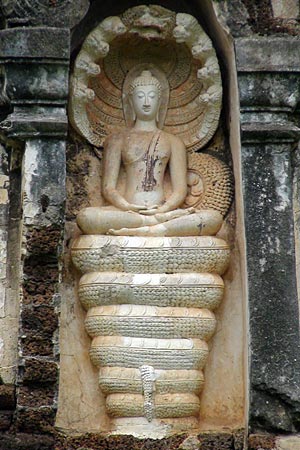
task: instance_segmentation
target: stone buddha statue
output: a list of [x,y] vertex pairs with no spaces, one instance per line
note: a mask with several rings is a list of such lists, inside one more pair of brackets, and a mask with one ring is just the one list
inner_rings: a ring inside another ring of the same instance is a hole
[[[161,130],[158,126],[158,114],[162,104],[162,84],[149,70],[144,70],[129,83],[129,102],[134,119],[133,127],[111,134],[106,140],[104,146],[102,186],[102,193],[109,206],[84,208],[77,216],[77,223],[84,234],[102,234],[136,236],[186,236],[215,235],[220,228],[223,220],[222,214],[215,210],[196,210],[192,208],[181,209],[187,194],[187,155],[184,143],[176,136]],[[117,186],[122,165],[127,179],[124,194],[119,191]],[[171,193],[166,196],[165,183],[166,171],[170,173]]]
[[[122,16],[128,30],[121,39],[105,39],[103,22],[91,34],[110,45],[106,60],[91,55],[91,60],[99,66],[98,75],[82,74],[86,56],[80,50],[73,74],[70,117],[76,130],[94,146],[103,146],[101,193],[106,205],[84,208],[77,216],[77,222],[84,235],[77,237],[72,246],[72,261],[81,274],[77,294],[87,313],[85,327],[92,340],[90,350],[91,361],[99,370],[99,386],[105,398],[106,411],[110,420],[109,427],[116,434],[132,434],[136,436],[157,438],[192,429],[197,431],[200,402],[199,395],[204,385],[204,369],[209,351],[207,342],[215,331],[216,321],[213,313],[223,297],[224,284],[220,276],[226,271],[230,260],[230,248],[224,240],[214,236],[220,228],[230,206],[233,194],[231,172],[225,163],[207,153],[197,153],[197,149],[204,148],[218,128],[222,91],[217,59],[211,44],[206,56],[194,62],[192,48],[207,43],[207,37],[195,18],[165,10],[157,5],[132,8]],[[192,37],[185,46],[178,45],[174,38],[186,23],[193,23]],[[213,66],[218,71],[204,81],[197,78],[197,71]],[[164,38],[161,31],[161,14],[167,14],[170,25]],[[219,104],[209,97],[210,88],[219,93]],[[159,30],[159,36],[149,37],[151,31]],[[141,51],[137,51],[137,38]]]

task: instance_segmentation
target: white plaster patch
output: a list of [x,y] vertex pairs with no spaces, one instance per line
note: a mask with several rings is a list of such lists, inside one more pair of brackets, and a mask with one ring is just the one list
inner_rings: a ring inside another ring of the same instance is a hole
[[276,235],[275,240],[275,244],[276,252],[279,253],[280,253],[280,248],[281,244],[280,240]]
[[9,177],[5,175],[0,175],[0,204],[7,204],[8,202],[8,193]]
[[0,285],[0,318],[4,318],[5,316],[5,289],[1,283]]
[[0,187],[3,188],[8,188],[9,178],[8,176],[1,174],[0,175]]
[[162,439],[166,437],[169,433],[171,429],[170,425],[166,424],[156,419],[149,423],[145,418],[138,417],[140,418],[130,418],[130,422],[128,419],[115,419],[113,422],[114,429],[112,431],[111,435],[126,434],[124,435],[130,434],[135,437],[141,438]]
[[184,440],[184,442],[180,445],[180,449],[185,450],[197,450],[199,449],[201,445],[199,439],[196,437],[198,436],[189,436],[188,438]]
[[298,99],[297,95],[294,93],[292,93],[287,99],[286,101],[288,105],[289,105],[294,108],[297,105]]
[[25,220],[34,218],[39,212],[39,207],[35,203],[31,201],[31,188],[33,183],[35,183],[34,176],[36,176],[38,172],[38,146],[36,143],[32,144],[29,140],[26,144],[24,160],[23,171],[23,200],[24,216]]
[[282,158],[282,154],[277,156],[279,157],[274,160],[274,171],[276,186],[276,192],[278,200],[278,204],[273,208],[277,211],[280,212],[284,211],[290,205],[290,201],[288,183],[289,183],[288,176],[288,165],[287,161]]
[[[4,341],[0,336],[0,363],[3,359],[4,355]],[[1,363],[0,366],[2,365]]]
[[265,266],[267,262],[267,260],[264,256],[263,258],[260,258],[259,260],[260,268],[261,266],[261,271],[264,272],[265,270]]
[[8,193],[7,189],[0,189],[0,204],[6,204],[8,201]]
[[7,243],[6,244],[7,238],[7,232],[2,230],[0,230],[0,316],[1,318],[5,317],[5,289],[6,271]]

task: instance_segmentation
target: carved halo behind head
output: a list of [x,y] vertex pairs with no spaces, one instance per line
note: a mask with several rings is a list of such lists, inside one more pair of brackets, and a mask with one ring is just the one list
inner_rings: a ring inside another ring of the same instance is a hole
[[157,126],[161,129],[163,128],[168,108],[169,100],[169,94],[170,90],[168,81],[166,75],[158,68],[154,65],[144,63],[146,64],[139,64],[133,67],[127,74],[124,80],[122,92],[122,99],[123,105],[124,117],[127,127],[132,127],[134,124],[134,115],[132,107],[130,100],[131,91],[135,80],[140,76],[143,71],[150,71],[154,79],[158,80],[160,87],[160,106],[158,114]]

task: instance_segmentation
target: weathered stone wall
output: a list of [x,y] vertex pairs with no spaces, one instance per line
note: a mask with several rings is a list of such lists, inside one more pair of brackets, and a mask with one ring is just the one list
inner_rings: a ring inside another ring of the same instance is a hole
[[236,46],[239,77],[241,112],[243,176],[249,289],[250,351],[249,391],[250,397],[249,419],[251,430],[255,432],[262,430],[282,432],[299,432],[299,386],[297,373],[299,373],[299,306],[296,263],[296,249],[294,217],[296,190],[293,196],[293,178],[297,173],[294,156],[299,134],[297,108],[299,100],[299,69],[298,40],[294,38],[272,37],[266,38],[238,39]]
[[[77,191],[65,214],[65,152],[67,125],[66,111],[70,47],[76,52],[85,35],[105,16],[116,14],[133,5],[145,3],[137,1],[115,2],[111,6],[106,2],[77,0],[72,2],[28,2],[1,0],[2,15],[0,35],[0,65],[6,71],[0,101],[0,112],[3,119],[13,110],[12,115],[1,125],[3,134],[0,152],[0,325],[1,329],[0,350],[0,449],[7,450],[103,448],[158,449],[244,449],[244,432],[202,434],[197,437],[180,436],[161,441],[143,441],[128,437],[103,438],[95,435],[68,437],[58,433],[54,427],[58,397],[60,288],[62,276],[62,254],[65,218],[73,220],[75,211],[84,206],[85,193],[81,181],[90,171],[88,157],[81,167],[74,163],[78,153],[75,146],[69,148],[67,165],[70,183],[66,189]],[[244,206],[249,315],[249,385],[249,449],[296,449],[300,444],[296,437],[279,438],[280,433],[300,433],[299,332],[299,147],[299,7],[298,2],[291,0],[233,0],[213,2],[214,12],[210,0],[188,2],[167,0],[159,3],[168,8],[202,16],[209,35],[209,21],[217,19],[226,32],[231,34],[236,51],[242,130],[241,164],[240,173],[243,190],[239,200]],[[67,240],[74,230],[67,229]]]
[[[1,63],[5,65],[6,77],[6,91],[14,111],[2,125],[6,138],[4,145],[9,155],[10,199],[7,218],[8,230],[7,260],[8,264],[5,297],[6,321],[10,320],[10,328],[4,328],[4,341],[9,344],[5,349],[4,357],[11,362],[2,367],[1,378],[1,428],[14,436],[24,432],[24,437],[3,442],[2,448],[32,448],[26,442],[31,439],[30,435],[46,435],[45,441],[49,441],[48,435],[52,433],[56,414],[59,363],[58,326],[60,302],[58,291],[61,270],[60,263],[64,225],[65,185],[65,139],[67,128],[65,108],[68,92],[69,30],[43,27],[28,28],[16,27],[2,31],[1,48]],[[41,446],[44,438],[35,437],[37,443],[41,438]],[[64,48],[60,42],[65,42]]]

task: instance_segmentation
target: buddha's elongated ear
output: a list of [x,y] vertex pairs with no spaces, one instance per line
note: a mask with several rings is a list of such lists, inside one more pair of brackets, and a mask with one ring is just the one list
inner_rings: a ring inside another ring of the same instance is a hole
[[131,116],[131,120],[132,120],[134,124],[136,120],[136,116],[137,118],[136,113],[137,112],[135,112],[132,99],[132,95],[130,94],[129,93],[128,97],[130,109]]
[[161,100],[161,96],[159,99],[156,115],[156,123],[158,124],[160,120],[160,116]]

